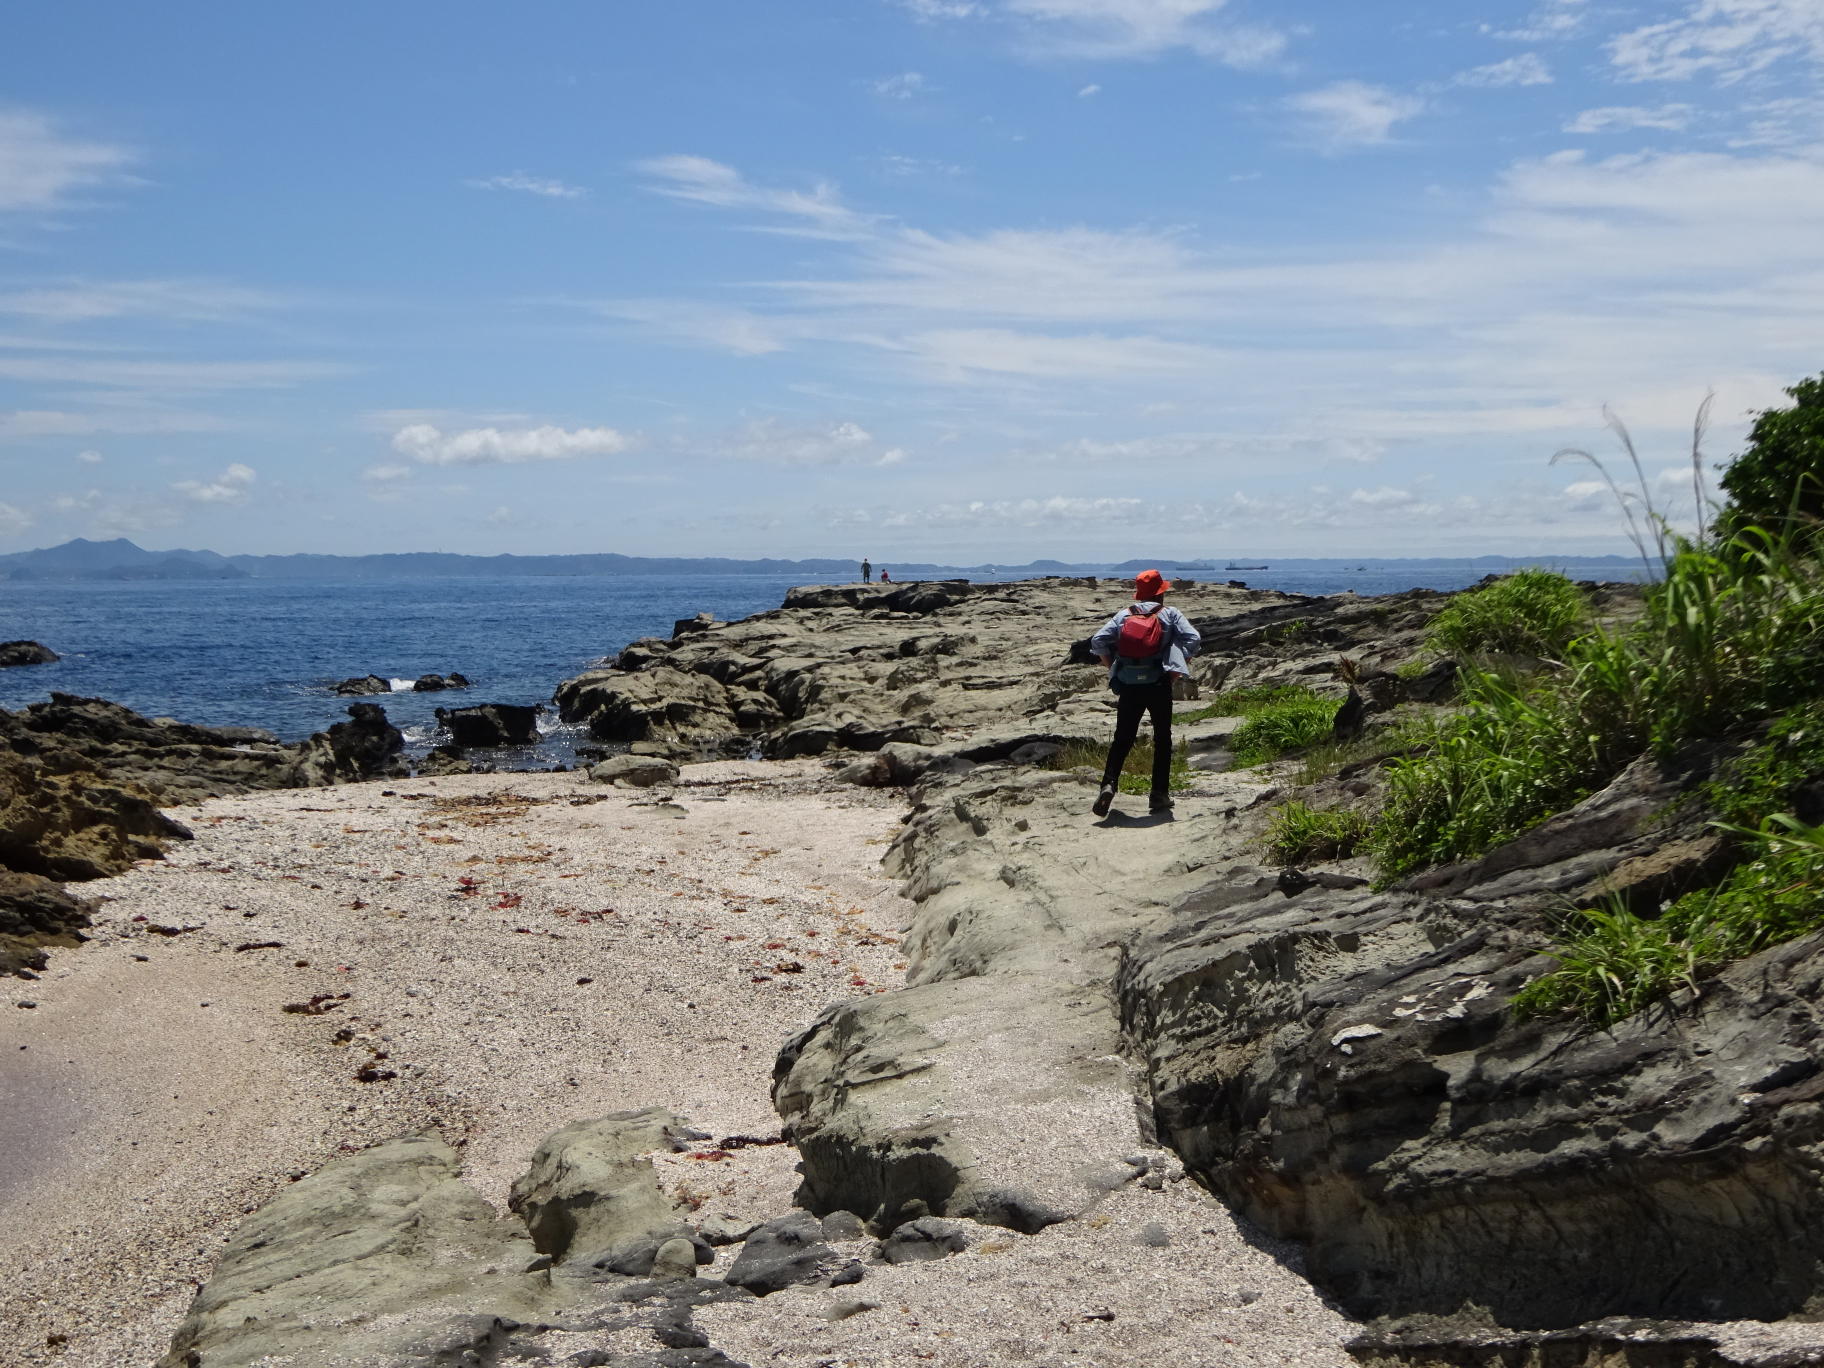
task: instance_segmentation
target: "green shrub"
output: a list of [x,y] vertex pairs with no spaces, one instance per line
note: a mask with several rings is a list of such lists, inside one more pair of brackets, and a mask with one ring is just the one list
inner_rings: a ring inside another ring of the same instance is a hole
[[[1153,739],[1149,736],[1143,736],[1135,742],[1124,763],[1118,782],[1118,791],[1128,794],[1150,794],[1153,757]],[[1096,742],[1076,742],[1067,745],[1046,767],[1058,770],[1092,768],[1099,777],[1107,765],[1110,744]],[[1169,775],[1170,791],[1179,791],[1189,787],[1191,776],[1186,745],[1181,741],[1175,745]]]
[[1314,699],[1322,697],[1306,686],[1297,684],[1271,684],[1244,687],[1215,694],[1207,705],[1176,717],[1176,723],[1190,723],[1217,717],[1250,717],[1263,709],[1280,704]]
[[1824,375],[1804,380],[1785,392],[1795,401],[1791,408],[1762,410],[1755,418],[1747,448],[1725,468],[1719,482],[1729,498],[1719,517],[1725,530],[1745,525],[1783,526],[1789,518],[1802,523],[1824,518]]
[[1306,692],[1306,696],[1267,704],[1253,710],[1232,738],[1235,765],[1239,768],[1251,767],[1329,739],[1339,703],[1335,700]]
[[1432,620],[1426,644],[1440,652],[1459,656],[1487,652],[1504,652],[1557,659],[1572,639],[1589,628],[1588,608],[1581,591],[1562,575],[1540,570],[1523,570],[1479,589],[1461,593]]
[[1367,835],[1371,824],[1363,814],[1345,809],[1319,810],[1295,799],[1284,804],[1273,814],[1263,844],[1270,862],[1282,866],[1290,866],[1304,861],[1348,858]]
[[1462,683],[1464,711],[1435,727],[1429,749],[1391,768],[1388,799],[1372,843],[1384,882],[1427,864],[1472,858],[1604,785],[1628,762],[1645,751],[1667,755],[1689,742],[1824,693],[1817,662],[1824,657],[1824,567],[1792,541],[1750,528],[1714,550],[1679,542],[1661,583],[1649,588],[1643,618],[1621,632],[1593,629],[1568,644],[1561,671],[1526,681],[1467,671]]
[[1773,814],[1756,829],[1732,828],[1748,839],[1747,858],[1718,886],[1684,895],[1652,920],[1638,916],[1618,905],[1575,913],[1566,942],[1551,952],[1559,967],[1526,985],[1513,999],[1516,1010],[1526,1015],[1565,1010],[1607,1026],[1679,987],[1698,987],[1700,979],[1726,963],[1824,926],[1824,828],[1806,826],[1788,814]]

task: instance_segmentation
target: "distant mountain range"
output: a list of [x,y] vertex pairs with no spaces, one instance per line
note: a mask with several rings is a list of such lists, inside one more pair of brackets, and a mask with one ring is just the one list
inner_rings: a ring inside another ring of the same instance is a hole
[[[449,553],[396,553],[356,556],[302,554],[225,556],[208,550],[147,551],[129,540],[93,541],[79,538],[54,547],[0,555],[0,580],[117,581],[121,580],[376,579],[411,577],[586,576],[677,574],[757,574],[799,576],[806,582],[854,579],[859,562],[848,559],[760,559],[637,557],[614,554],[477,556]],[[1185,567],[1172,558],[1104,564],[1074,564],[1042,559],[1019,565],[952,566],[903,562],[889,563],[895,578],[904,579],[988,572],[1017,575],[1130,573],[1159,566],[1173,574]],[[1484,565],[1490,570],[1537,564],[1540,558],[1484,556],[1472,558],[1372,559],[1378,567],[1440,563]],[[1624,564],[1628,558],[1617,556],[1557,557],[1583,565]],[[1279,566],[1340,564],[1339,560],[1285,560]]]

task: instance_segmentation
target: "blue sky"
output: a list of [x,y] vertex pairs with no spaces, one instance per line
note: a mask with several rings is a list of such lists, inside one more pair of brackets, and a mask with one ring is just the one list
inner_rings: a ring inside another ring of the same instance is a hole
[[1616,454],[1602,406],[1627,421],[1661,507],[1688,512],[1690,423],[1713,390],[1712,460],[1736,450],[1745,415],[1824,363],[1824,0],[1363,4],[1338,0],[626,0],[610,5],[422,3],[314,6],[174,3],[36,5],[9,16],[0,66],[0,551],[89,536],[238,552],[441,550],[1016,560],[1176,556],[1528,554],[1626,550],[1615,509],[1587,466],[1549,461],[1565,445]]

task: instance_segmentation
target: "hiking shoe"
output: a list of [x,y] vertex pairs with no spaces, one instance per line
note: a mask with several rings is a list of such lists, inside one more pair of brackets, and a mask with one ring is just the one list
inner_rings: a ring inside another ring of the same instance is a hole
[[1117,791],[1114,785],[1104,784],[1092,806],[1092,811],[1095,816],[1102,817],[1107,815]]
[[1155,793],[1150,796],[1148,808],[1150,814],[1170,813],[1174,808],[1173,800],[1166,794]]

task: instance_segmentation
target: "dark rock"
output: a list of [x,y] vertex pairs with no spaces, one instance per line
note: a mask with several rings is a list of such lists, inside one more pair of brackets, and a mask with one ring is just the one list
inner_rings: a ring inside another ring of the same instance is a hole
[[1346,1350],[1367,1368],[1511,1368],[1514,1364],[1551,1368],[1797,1368],[1824,1363],[1824,1332],[1808,1336],[1808,1345],[1778,1334],[1727,1336],[1714,1326],[1625,1318],[1613,1318],[1561,1330],[1516,1332],[1475,1328],[1454,1330],[1444,1326],[1391,1326],[1374,1329],[1348,1342]]
[[471,681],[458,672],[452,672],[446,676],[433,673],[420,676],[413,684],[413,692],[427,692],[466,688],[471,687]]
[[340,682],[335,686],[335,693],[342,696],[387,694],[392,691],[390,680],[371,674],[367,676],[347,679]]
[[44,945],[74,945],[82,942],[81,929],[90,925],[94,908],[91,903],[72,894],[45,877],[0,869],[0,974],[26,975],[45,966]]
[[424,776],[437,776],[474,773],[474,767],[459,747],[446,745],[431,748],[417,765],[417,774]]
[[439,708],[434,711],[439,725],[450,733],[454,745],[461,748],[531,745],[538,740],[537,717],[540,710],[537,706],[490,703],[449,709]]
[[402,754],[404,743],[403,734],[389,723],[383,709],[375,703],[357,703],[348,705],[349,721],[336,724],[306,740],[299,748],[298,771],[306,784],[329,784],[359,782],[374,778],[409,776]]
[[822,1216],[821,1227],[825,1239],[835,1241],[849,1241],[863,1238],[867,1232],[861,1219],[852,1212],[837,1210]]
[[37,642],[24,640],[16,640],[0,643],[0,668],[57,662],[61,658],[53,651]]
[[881,1258],[890,1265],[937,1260],[967,1249],[967,1240],[959,1223],[932,1217],[926,1217],[906,1222],[899,1226],[881,1242],[879,1253]]
[[749,1235],[727,1275],[727,1282],[763,1296],[790,1286],[821,1281],[836,1260],[835,1251],[824,1241],[820,1221],[808,1212],[801,1211],[767,1222]]
[[680,772],[677,765],[666,759],[650,756],[627,754],[608,758],[591,767],[589,774],[591,781],[642,788],[673,783],[678,779]]

